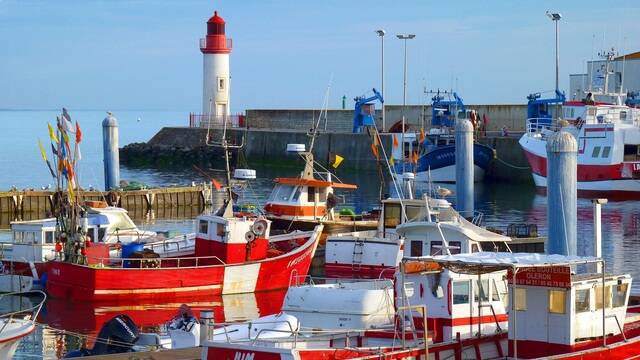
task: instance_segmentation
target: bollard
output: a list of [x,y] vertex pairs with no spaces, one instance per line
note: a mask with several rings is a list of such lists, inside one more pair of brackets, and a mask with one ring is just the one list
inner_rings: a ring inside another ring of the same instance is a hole
[[465,119],[458,119],[456,123],[455,132],[455,154],[456,188],[456,200],[457,210],[465,217],[472,217],[474,210],[474,159],[473,126],[469,120]]
[[203,346],[204,342],[208,340],[212,340],[214,332],[214,310],[202,310],[200,313],[200,323],[201,327],[200,332],[200,345]]
[[105,190],[108,191],[119,187],[119,159],[118,136],[118,123],[116,118],[112,116],[111,112],[107,112],[108,116],[102,121],[103,135],[103,156],[104,166],[105,186]]
[[577,143],[574,136],[567,131],[561,130],[549,137],[546,145],[547,159],[547,169],[548,231],[547,254],[577,255]]

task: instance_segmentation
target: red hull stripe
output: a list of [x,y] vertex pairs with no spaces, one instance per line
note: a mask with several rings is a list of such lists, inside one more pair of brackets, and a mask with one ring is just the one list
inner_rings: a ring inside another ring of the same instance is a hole
[[[577,180],[582,182],[591,181],[597,181],[616,180],[629,179],[622,174],[623,164],[601,165],[584,165],[578,164],[577,169]],[[546,158],[525,150],[525,154],[530,165],[533,173],[545,177],[547,176],[547,160]]]

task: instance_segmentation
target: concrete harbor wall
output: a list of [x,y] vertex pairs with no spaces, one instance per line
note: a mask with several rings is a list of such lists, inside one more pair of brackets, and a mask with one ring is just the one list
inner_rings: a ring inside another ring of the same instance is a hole
[[[206,146],[207,128],[166,127],[160,130],[149,142],[129,145],[121,149],[121,161],[125,164],[156,166],[189,166],[196,164],[221,167],[222,153],[219,148]],[[286,145],[292,143],[308,144],[309,140],[307,133],[299,130],[248,129],[228,129],[228,138],[239,144],[244,136],[243,157],[247,159],[248,163],[275,166],[300,166],[301,162],[299,155],[286,152]],[[314,152],[316,160],[323,164],[329,163],[333,155],[338,154],[345,158],[340,169],[363,170],[378,170],[378,164],[370,149],[372,138],[367,133],[359,134],[330,132],[321,134],[317,137]],[[489,145],[496,150],[496,157],[486,177],[493,181],[531,182],[530,170],[523,152],[518,143],[518,137],[482,137],[479,141]],[[391,149],[391,136],[382,134],[382,143],[387,152]],[[217,130],[208,132],[211,138],[218,139],[221,133]]]
[[[246,111],[245,121],[248,128],[269,129],[288,129],[306,131],[311,128],[314,121],[318,119],[320,109],[253,109]],[[485,114],[488,118],[487,132],[499,132],[504,125],[512,132],[524,132],[527,106],[522,104],[507,105],[467,105],[468,109],[476,110],[481,116]],[[326,130],[334,132],[351,132],[353,124],[353,109],[338,110],[331,109],[327,111],[326,122]],[[429,128],[431,123],[431,106],[409,105],[404,109],[405,118],[411,129]],[[403,107],[398,105],[389,105],[385,107],[386,125],[385,131],[396,122],[401,121],[403,113]],[[381,109],[376,109],[376,121],[378,129],[382,130]],[[320,127],[324,129],[325,123],[324,117],[320,123]]]

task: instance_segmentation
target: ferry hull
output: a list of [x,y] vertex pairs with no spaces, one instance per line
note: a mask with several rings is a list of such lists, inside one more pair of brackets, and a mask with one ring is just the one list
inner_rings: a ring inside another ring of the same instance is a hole
[[320,236],[315,232],[302,246],[291,252],[272,258],[259,261],[237,264],[158,268],[100,268],[55,261],[49,263],[47,290],[51,296],[83,301],[154,300],[209,295],[234,294],[255,292],[287,288],[293,276],[305,276],[308,272]]

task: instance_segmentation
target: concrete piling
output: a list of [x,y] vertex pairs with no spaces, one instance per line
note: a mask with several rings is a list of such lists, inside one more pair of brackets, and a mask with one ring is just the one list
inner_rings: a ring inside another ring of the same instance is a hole
[[561,130],[551,136],[546,144],[547,160],[547,171],[548,231],[547,254],[577,255],[577,143],[574,136],[567,131]]
[[108,111],[108,116],[102,121],[103,135],[103,156],[104,166],[105,186],[105,190],[108,191],[119,187],[119,159],[118,136],[118,123],[116,118]]
[[465,217],[473,216],[474,208],[474,161],[473,126],[469,120],[465,119],[458,119],[456,123],[455,132],[455,160],[456,182],[456,201],[457,209]]

